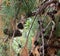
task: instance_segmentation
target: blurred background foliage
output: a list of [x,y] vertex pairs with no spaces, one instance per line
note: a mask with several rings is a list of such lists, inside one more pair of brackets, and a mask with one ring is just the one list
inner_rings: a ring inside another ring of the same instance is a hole
[[[36,10],[38,7],[37,6],[43,1],[41,0],[42,1],[36,0],[2,0],[2,6],[0,7],[2,7],[0,11],[0,15],[2,15],[2,19],[4,23],[3,29],[8,28],[6,27],[10,27],[10,20],[14,19],[16,12],[18,9],[19,6],[20,8],[18,17],[19,21],[22,14],[27,15],[27,13],[29,13]],[[18,54],[20,50],[24,45],[25,44],[27,35],[32,22],[34,18],[35,17],[31,17],[27,18],[27,20],[24,26],[24,30],[23,28],[22,33],[23,35],[21,37],[17,37],[13,39],[12,48],[13,49],[16,56],[18,55],[16,54]],[[10,42],[9,41],[6,43],[4,43],[4,42],[0,41],[1,42],[0,44],[0,56],[9,56],[10,52],[9,53],[10,46]],[[33,27],[32,28],[29,36],[28,47],[30,50],[31,46],[32,37],[34,37],[35,31],[36,31],[38,27],[38,23],[37,23],[39,16],[38,16],[34,23]],[[44,22],[44,27],[47,25],[50,20],[49,18],[48,20],[49,17],[45,15],[44,15],[41,17],[45,19]],[[57,31],[57,35],[60,35],[60,32],[58,32],[60,29],[60,27],[58,28],[58,26],[56,27],[59,29],[55,30]],[[48,35],[48,31],[51,29],[49,28],[46,32],[45,36],[47,33]],[[58,51],[57,55],[60,56],[60,51]],[[7,37],[5,34],[3,38],[6,38]],[[49,10],[47,7],[47,12]],[[19,46],[20,44],[21,46],[21,47]],[[60,25],[60,23],[58,24]],[[20,2],[19,3],[19,1],[20,1]],[[51,10],[52,10],[52,9],[51,8]],[[1,36],[1,38],[2,38],[2,37]]]
[[[36,0],[20,0],[20,2],[19,4],[19,0],[3,0],[2,3],[2,7],[1,5],[2,9],[0,11],[0,15],[4,16],[2,18],[3,23],[4,21],[3,29],[8,28],[6,27],[10,27],[10,20],[13,19],[14,19],[14,17],[16,13],[16,12],[18,9],[18,7],[20,7],[19,14],[19,18],[18,16],[19,20],[22,13],[23,14],[27,15],[27,13],[35,10],[36,8]],[[20,43],[21,47],[23,47],[26,41],[26,39],[29,29],[34,17],[29,17],[31,18],[27,18],[26,24],[23,26],[25,26],[23,30],[21,31],[23,31],[23,35],[20,37],[18,37],[14,38],[12,45],[12,47],[14,51],[16,54],[14,55],[17,55],[18,54],[20,49],[21,49],[19,46]],[[3,43],[5,42],[1,43],[0,44],[0,56],[9,56],[10,51],[9,53],[10,46],[10,42],[9,44],[10,39],[7,43]],[[33,37],[34,33],[37,28],[37,21],[35,21],[35,22],[32,29],[29,37],[29,41],[28,46],[30,50],[31,47],[31,38]],[[6,38],[7,37],[5,34],[3,38]],[[1,42],[3,41],[0,41]],[[7,49],[7,50],[6,51],[6,49]],[[7,51],[8,51],[8,52],[7,53]]]

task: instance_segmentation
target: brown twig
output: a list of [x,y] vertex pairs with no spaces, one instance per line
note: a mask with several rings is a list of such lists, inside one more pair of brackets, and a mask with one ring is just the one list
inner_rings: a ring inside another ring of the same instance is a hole
[[46,31],[47,27],[48,29],[51,23],[51,21],[50,21],[47,26],[42,30],[45,31]]
[[41,32],[42,42],[42,55],[44,56],[44,37],[43,30],[43,26],[42,19],[40,19],[40,25],[39,23]]
[[51,38],[55,27],[55,23],[52,19],[52,23],[53,23],[51,32],[49,38]]

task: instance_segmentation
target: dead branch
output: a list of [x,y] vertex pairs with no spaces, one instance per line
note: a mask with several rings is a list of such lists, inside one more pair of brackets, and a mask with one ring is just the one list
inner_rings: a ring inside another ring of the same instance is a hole
[[39,7],[36,11],[31,13],[30,17],[33,16],[40,14],[42,14],[42,13],[45,9],[47,7],[51,4],[53,3],[57,3],[57,1],[55,0],[51,0],[53,1],[47,1],[43,4],[39,6]]
[[43,28],[43,24],[42,19],[40,19],[40,23],[39,26],[41,31],[42,43],[42,55],[44,56],[44,39]]

